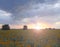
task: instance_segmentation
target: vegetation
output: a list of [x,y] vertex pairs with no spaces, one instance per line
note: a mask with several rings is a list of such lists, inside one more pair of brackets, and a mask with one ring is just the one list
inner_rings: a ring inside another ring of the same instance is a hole
[[10,30],[10,28],[8,24],[6,24],[2,26],[2,30]]
[[23,30],[27,30],[28,29],[26,24],[25,26],[24,24]]
[[45,29],[47,30],[0,30],[0,47],[60,47],[60,30],[59,29],[57,30],[49,30]]

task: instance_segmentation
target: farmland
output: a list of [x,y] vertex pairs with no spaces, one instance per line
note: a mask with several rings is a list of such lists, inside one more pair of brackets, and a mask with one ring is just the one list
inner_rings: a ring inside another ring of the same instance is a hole
[[50,30],[46,30],[48,29],[44,30],[0,30],[0,47],[60,47],[60,29]]

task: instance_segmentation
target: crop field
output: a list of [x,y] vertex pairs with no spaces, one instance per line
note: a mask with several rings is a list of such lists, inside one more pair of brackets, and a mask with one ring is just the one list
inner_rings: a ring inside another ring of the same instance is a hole
[[60,47],[60,30],[59,29],[51,30],[45,29],[47,30],[0,30],[0,47]]

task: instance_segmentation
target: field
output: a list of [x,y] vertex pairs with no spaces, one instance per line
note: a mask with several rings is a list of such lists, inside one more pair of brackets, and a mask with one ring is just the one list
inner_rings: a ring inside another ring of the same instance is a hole
[[45,29],[47,30],[0,30],[0,47],[60,47],[60,30],[59,29],[53,30],[49,30]]

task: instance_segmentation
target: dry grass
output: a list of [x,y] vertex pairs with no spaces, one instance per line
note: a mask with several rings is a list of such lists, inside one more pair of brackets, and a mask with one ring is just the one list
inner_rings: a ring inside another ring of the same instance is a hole
[[[26,47],[30,47],[32,45],[32,47],[60,47],[60,30],[0,30],[0,47],[4,47],[5,45],[6,47],[25,47],[26,46]],[[33,45],[32,45],[33,44]]]

